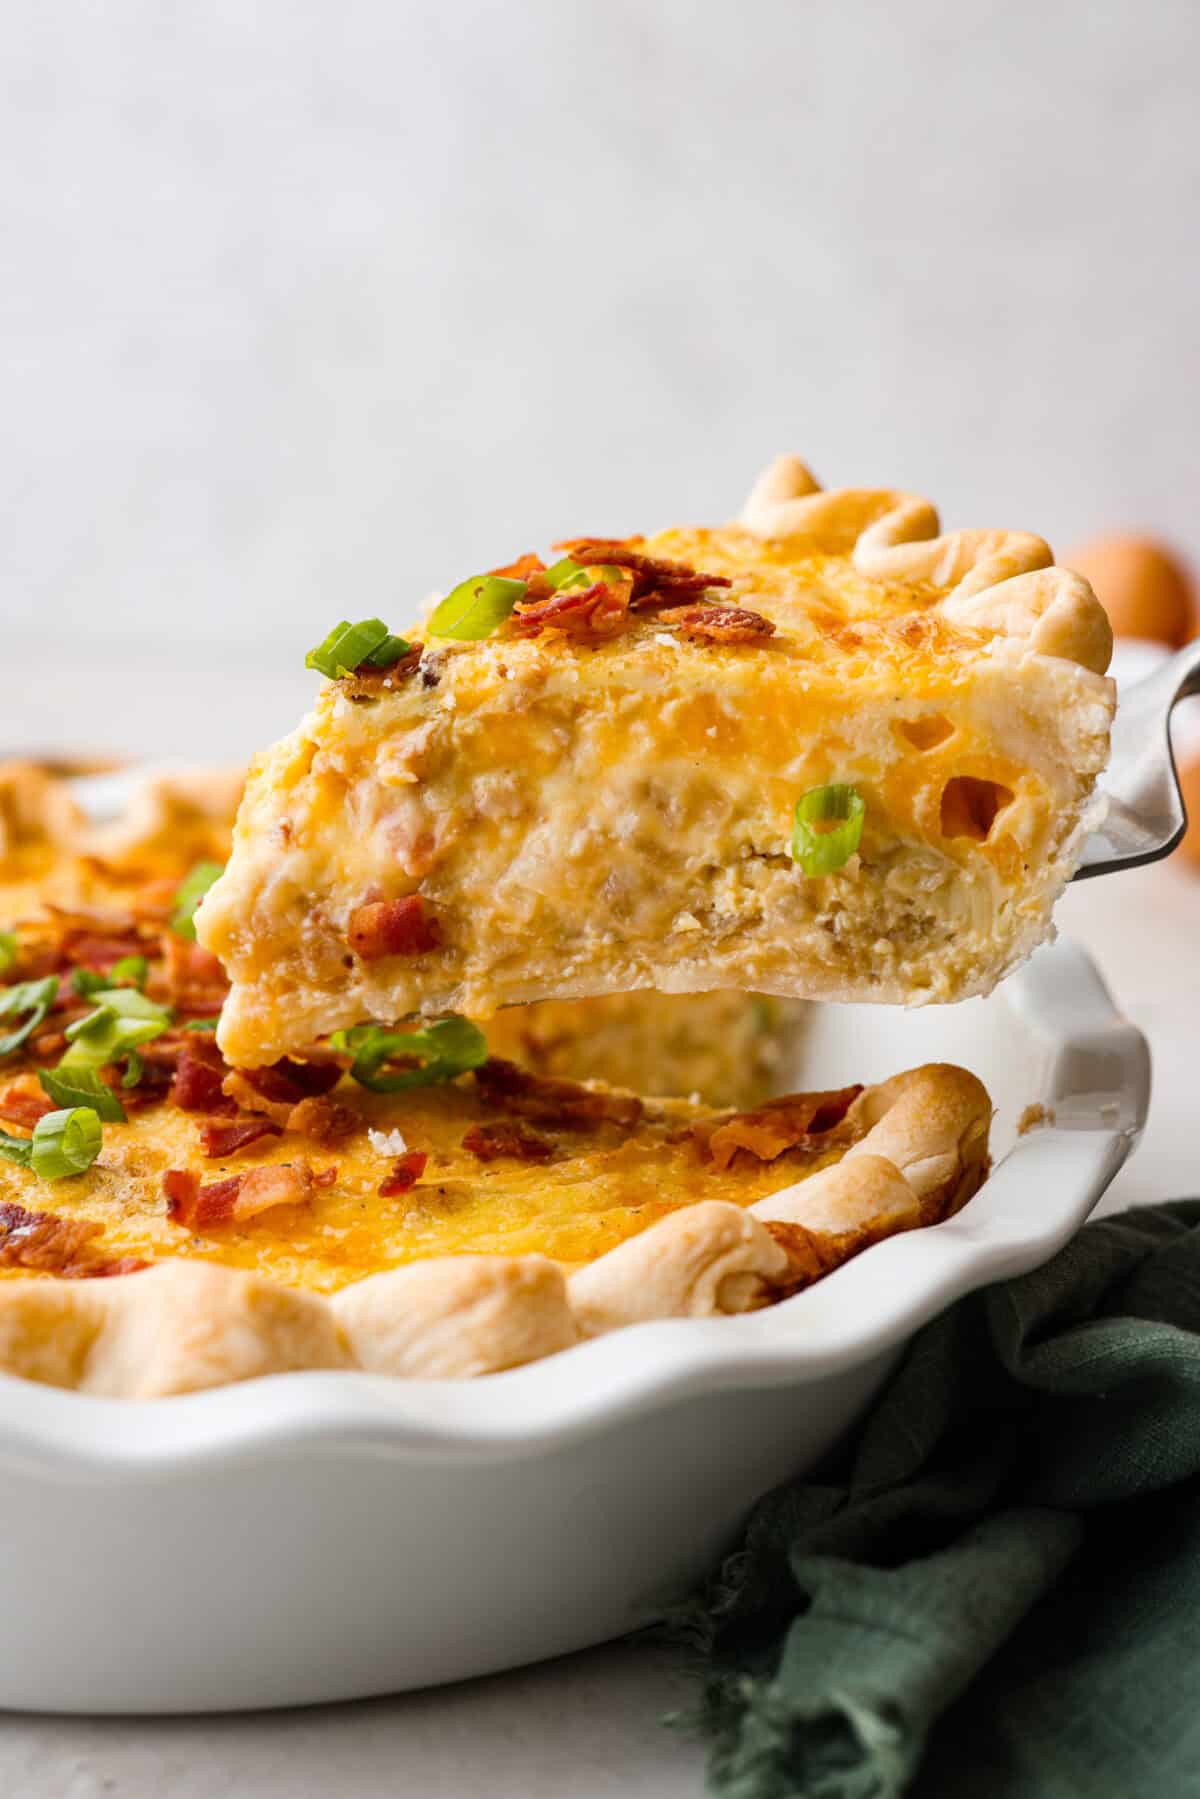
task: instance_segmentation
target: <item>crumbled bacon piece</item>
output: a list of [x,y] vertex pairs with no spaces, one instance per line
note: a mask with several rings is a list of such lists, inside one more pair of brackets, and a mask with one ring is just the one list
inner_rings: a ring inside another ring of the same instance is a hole
[[152,1264],[145,1259],[133,1256],[127,1256],[104,1261],[80,1264],[69,1271],[71,1277],[86,1278],[108,1278],[135,1273],[149,1268]]
[[394,1159],[390,1172],[378,1186],[378,1194],[383,1197],[391,1197],[401,1195],[411,1190],[424,1171],[428,1160],[427,1153],[418,1151],[409,1151]]
[[350,948],[365,961],[396,955],[417,955],[436,950],[442,944],[442,931],[436,920],[428,914],[424,897],[415,894],[399,899],[373,901],[357,907],[350,916],[347,936]]
[[286,1057],[273,1064],[240,1072],[251,1088],[265,1099],[294,1105],[307,1098],[325,1095],[337,1084],[342,1072],[341,1064],[334,1060],[301,1061]]
[[813,1146],[813,1140],[827,1135],[839,1125],[863,1087],[857,1085],[840,1090],[784,1096],[752,1110],[702,1122],[693,1127],[693,1136],[702,1154],[708,1155],[720,1170],[726,1169],[740,1150],[768,1163],[789,1149]]
[[586,1129],[608,1123],[631,1129],[641,1117],[644,1109],[642,1101],[632,1094],[596,1090],[577,1082],[534,1074],[503,1058],[492,1057],[473,1073],[485,1103],[551,1127]]
[[146,953],[146,940],[138,919],[130,913],[107,913],[78,908],[69,909],[47,902],[44,909],[47,917],[44,934],[52,940],[58,967],[83,967],[98,973],[108,973],[117,962],[127,957]]
[[104,1229],[100,1223],[84,1219],[70,1219],[48,1212],[30,1211],[14,1202],[0,1203],[0,1266],[26,1268],[69,1278],[91,1271],[84,1261],[92,1241]]
[[16,960],[6,972],[6,983],[40,979],[52,973],[57,973],[61,966],[61,958],[56,944],[19,942]]
[[462,1138],[462,1147],[483,1162],[506,1158],[530,1162],[544,1162],[555,1154],[555,1146],[549,1140],[513,1121],[498,1121],[492,1124],[473,1124]]
[[208,1034],[188,1031],[181,1028],[168,1031],[144,1045],[138,1046],[138,1053],[147,1069],[152,1069],[165,1076],[174,1075],[185,1050],[206,1043],[213,1045],[213,1040]]
[[387,667],[377,667],[369,663],[360,664],[350,675],[342,677],[339,684],[341,692],[351,700],[378,699],[383,692],[389,691],[415,673],[420,665],[425,645],[418,643],[411,646],[406,654]]
[[67,931],[62,942],[62,955],[72,966],[84,968],[92,972],[107,974],[120,960],[145,953],[146,945],[144,939],[136,932],[109,935],[92,932]]
[[511,616],[511,627],[518,636],[535,637],[547,628],[553,628],[569,636],[601,640],[615,636],[628,627],[630,588],[625,584],[618,586],[599,581],[585,588],[573,588],[519,605]]
[[165,1171],[162,1177],[162,1187],[167,1200],[167,1217],[176,1222],[187,1222],[193,1217],[201,1187],[200,1178],[194,1171],[173,1168]]
[[152,983],[157,995],[179,1010],[208,1018],[219,1012],[228,993],[228,982],[220,961],[198,943],[187,941],[170,932],[164,932],[161,941],[162,964]]
[[279,1205],[304,1203],[309,1200],[315,1183],[312,1171],[305,1162],[258,1167],[208,1186],[201,1186],[199,1176],[192,1170],[170,1169],[163,1174],[162,1185],[167,1198],[167,1218],[189,1230],[202,1230],[225,1224],[242,1222]]
[[678,604],[711,588],[731,586],[730,578],[697,571],[687,563],[650,556],[633,546],[636,541],[595,538],[581,538],[556,545],[583,566],[605,565],[629,570],[632,578],[632,604],[634,610],[650,610],[661,606]]
[[179,1062],[184,1050],[196,1041],[196,1034],[176,1030],[138,1048],[143,1065],[137,1084],[126,1089],[114,1071],[101,1070],[101,1078],[106,1079],[118,1094],[127,1109],[143,1110],[167,1097]]
[[212,1038],[203,1033],[189,1033],[189,1039],[179,1048],[175,1067],[173,1097],[176,1104],[186,1111],[233,1116],[237,1110],[236,1102],[223,1092],[222,1084],[229,1072],[228,1066]]
[[492,576],[528,581],[531,577],[545,572],[546,566],[540,556],[530,551],[509,564],[487,571]]
[[292,1163],[254,1168],[240,1177],[241,1189],[234,1207],[234,1218],[239,1221],[280,1205],[307,1203],[310,1199],[315,1183],[313,1173],[307,1162],[298,1160]]
[[222,1086],[223,1092],[236,1110],[243,1109],[266,1117],[283,1129],[287,1128],[296,1102],[291,1098],[279,1100],[269,1098],[252,1085],[249,1076],[252,1071],[241,1071],[235,1069],[225,1076]]
[[199,1132],[201,1145],[204,1155],[210,1158],[226,1158],[234,1155],[265,1137],[274,1137],[282,1134],[281,1127],[268,1118],[258,1116],[250,1118],[235,1118],[226,1122],[213,1122],[202,1125]]
[[32,1131],[41,1118],[54,1108],[54,1102],[43,1094],[28,1092],[16,1087],[11,1087],[0,1101],[0,1119]]
[[287,1122],[287,1129],[302,1134],[316,1142],[327,1145],[343,1140],[362,1128],[365,1123],[363,1116],[353,1108],[324,1096],[313,1096],[304,1099],[291,1108]]
[[226,1096],[248,1111],[268,1117],[282,1128],[297,1128],[292,1124],[293,1113],[304,1101],[323,1097],[337,1084],[342,1072],[340,1064],[331,1058],[301,1062],[284,1057],[276,1064],[248,1070],[232,1070],[224,1077],[223,1090]]
[[693,604],[669,609],[659,615],[663,623],[676,626],[687,635],[726,644],[747,644],[763,642],[774,634],[776,628],[773,622],[754,611],[734,606]]

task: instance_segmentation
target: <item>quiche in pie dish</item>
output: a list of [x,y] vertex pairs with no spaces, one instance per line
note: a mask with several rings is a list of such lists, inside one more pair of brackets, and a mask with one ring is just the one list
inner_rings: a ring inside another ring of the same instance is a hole
[[313,656],[330,678],[306,720],[252,768],[228,870],[201,907],[198,932],[233,980],[218,1039],[229,1059],[245,1067],[272,1062],[316,1036],[371,1021],[452,1012],[480,1018],[513,1003],[652,988],[668,993],[730,988],[785,996],[915,1003],[982,994],[1049,933],[1052,905],[1079,861],[1114,706],[1108,621],[1085,580],[1057,566],[1041,538],[1011,531],[940,531],[932,506],[898,490],[820,490],[801,463],[785,457],[763,475],[736,525],[668,530],[649,538],[574,538],[550,567],[535,554],[459,585],[408,640],[343,624]]
[[[146,1398],[300,1368],[354,1368],[427,1378],[479,1375],[521,1365],[623,1325],[648,1319],[744,1312],[789,1296],[877,1239],[948,1217],[985,1176],[990,1105],[980,1082],[960,1068],[929,1065],[876,1085],[793,1095],[735,1111],[536,1073],[489,1053],[477,1027],[453,1018],[423,1030],[360,1031],[303,1045],[293,1057],[239,1069],[222,1056],[211,1029],[227,992],[221,966],[192,937],[196,882],[170,867],[170,846],[122,842],[117,860],[70,856],[23,830],[0,870],[0,1138],[0,1370],[94,1394]],[[37,881],[57,897],[40,907],[29,902]],[[87,885],[87,903],[70,892],[71,878]]]

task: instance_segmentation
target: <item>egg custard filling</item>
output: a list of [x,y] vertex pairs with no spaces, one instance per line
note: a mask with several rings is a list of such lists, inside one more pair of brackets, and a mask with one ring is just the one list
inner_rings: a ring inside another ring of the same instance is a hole
[[453,1012],[481,1018],[514,1003],[650,989],[673,993],[729,988],[795,997],[917,1003],[982,994],[1049,933],[1052,905],[1079,861],[1113,712],[1108,622],[1085,581],[1056,566],[1041,539],[1009,531],[940,533],[932,507],[896,490],[820,491],[796,459],[782,458],[758,483],[737,525],[667,530],[649,538],[570,540],[554,562],[533,555],[456,587],[421,629],[396,638],[378,621],[339,626],[312,659],[329,677],[307,719],[252,767],[227,871],[200,907],[197,930],[233,981],[218,1035],[224,1053],[243,1068],[274,1061],[315,1037],[369,1022]]
[[[990,1105],[981,1084],[964,1070],[933,1064],[865,1088],[855,1083],[738,1106],[641,1097],[629,1090],[537,1072],[491,1052],[479,1026],[451,1017],[423,1027],[361,1027],[306,1043],[292,1056],[240,1068],[221,1053],[214,1030],[228,991],[222,967],[193,936],[216,865],[169,869],[170,855],[147,844],[112,861],[37,844],[32,827],[0,857],[0,1370],[91,1393],[144,1399],[295,1368],[351,1368],[427,1378],[497,1373],[643,1319],[747,1312],[790,1296],[878,1239],[949,1217],[985,1176]],[[30,868],[38,855],[53,901],[30,905]]]

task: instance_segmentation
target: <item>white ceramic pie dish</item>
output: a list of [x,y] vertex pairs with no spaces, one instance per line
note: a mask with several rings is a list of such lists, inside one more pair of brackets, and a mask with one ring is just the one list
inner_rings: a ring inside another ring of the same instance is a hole
[[[992,999],[908,1014],[885,1008],[817,1007],[796,1085],[875,1079],[925,1059],[959,1060],[985,1079],[997,1103],[995,1172],[971,1204],[946,1224],[881,1243],[803,1294],[758,1315],[632,1327],[514,1372],[471,1383],[404,1383],[362,1374],[291,1374],[149,1404],[98,1400],[0,1376],[0,1508],[5,1519],[0,1580],[0,1705],[23,1709],[152,1713],[275,1706],[363,1696],[471,1676],[597,1642],[649,1622],[714,1563],[761,1491],[812,1464],[858,1416],[915,1329],[965,1291],[1038,1265],[1064,1243],[1092,1210],[1141,1131],[1149,1098],[1149,1054],[1143,1035],[1119,1016],[1088,958],[1063,943],[1042,951]],[[1017,1121],[1029,1104],[1053,1110],[1055,1124],[1017,1138]]]

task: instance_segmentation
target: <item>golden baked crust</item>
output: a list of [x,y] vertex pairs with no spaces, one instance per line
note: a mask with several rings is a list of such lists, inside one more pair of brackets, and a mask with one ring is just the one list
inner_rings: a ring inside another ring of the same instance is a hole
[[[220,1040],[239,1062],[269,1061],[313,1033],[420,1012],[488,1016],[498,1005],[651,987],[676,993],[724,987],[821,998],[917,1003],[986,991],[1049,932],[1052,905],[1078,862],[1113,711],[1107,620],[1084,581],[1054,566],[1048,546],[1026,533],[963,531],[942,535],[928,503],[894,491],[818,492],[803,465],[785,457],[757,485],[739,524],[575,548],[575,559],[610,571],[583,623],[557,600],[522,607],[482,642],[433,639],[389,672],[366,670],[328,684],[298,731],[258,760],[249,782],[228,874],[205,902],[199,931],[234,979]],[[807,874],[791,854],[792,809],[803,794],[831,784],[853,787],[866,808],[860,846],[840,868]],[[398,936],[358,927],[363,919],[404,924]]]

